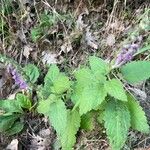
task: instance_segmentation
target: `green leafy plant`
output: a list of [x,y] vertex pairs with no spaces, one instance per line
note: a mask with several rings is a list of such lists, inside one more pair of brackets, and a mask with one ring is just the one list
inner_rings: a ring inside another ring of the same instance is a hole
[[[87,131],[95,128],[95,121],[97,120],[100,126],[104,126],[111,146],[113,150],[121,150],[127,139],[128,132],[130,128],[145,133],[149,133],[149,126],[146,118],[145,113],[137,100],[127,89],[124,84],[124,82],[133,85],[146,80],[150,77],[150,73],[148,69],[150,66],[150,61],[137,61],[129,62],[122,60],[123,64],[118,67],[113,65],[114,61],[108,63],[101,59],[95,56],[89,56],[89,65],[84,66],[74,71],[74,75],[69,78],[65,73],[61,72],[56,65],[51,65],[44,79],[44,83],[37,88],[38,104],[37,111],[42,114],[48,117],[50,123],[55,129],[63,150],[71,150],[76,142],[76,135],[80,128]],[[19,132],[23,129],[25,112],[31,110],[31,101],[24,95],[19,93],[14,100],[0,100],[0,119],[2,120],[0,123],[0,131],[11,135]],[[40,74],[38,69],[35,65],[29,64],[20,70],[22,70],[28,84],[35,85]],[[1,57],[1,61],[5,62],[7,60],[5,57]],[[31,86],[31,88],[35,86]],[[17,82],[16,76],[15,77]]]
[[55,15],[51,14],[48,14],[44,13],[40,15],[40,17],[39,24],[31,30],[31,37],[34,42],[35,42],[41,37],[45,34],[46,34],[47,30],[47,28],[48,28],[55,24],[56,23],[56,19]]
[[[74,75],[75,79],[71,81],[69,79],[64,73],[61,73],[56,65],[52,65],[49,69],[45,77],[43,86],[40,95],[42,95],[42,99],[39,103],[38,108],[38,112],[43,114],[48,117],[50,122],[56,131],[61,143],[63,150],[71,150],[75,142],[77,131],[81,128],[87,130],[92,130],[94,127],[94,117],[98,115],[98,122],[106,128],[106,133],[110,142],[110,144],[113,150],[120,150],[125,144],[130,127],[141,132],[145,133],[149,133],[149,126],[144,112],[135,97],[125,90],[123,83],[112,74],[113,70],[111,66],[111,62],[110,65],[98,57],[92,56],[89,59],[89,66],[83,67],[75,71]],[[147,79],[150,77],[150,75],[146,68],[150,68],[150,61],[138,61],[136,62],[132,62],[122,66],[118,70],[122,73],[122,77],[129,83],[137,83]],[[71,100],[74,106],[70,108],[70,107],[65,104],[67,100]],[[65,97],[67,97],[66,101]]]
[[26,112],[30,110],[32,105],[31,104],[31,100],[30,102],[29,98],[24,95],[20,93],[18,93],[15,99],[5,100],[0,100],[0,132],[6,133],[8,135],[12,135],[18,133],[23,130],[24,126],[24,117]]

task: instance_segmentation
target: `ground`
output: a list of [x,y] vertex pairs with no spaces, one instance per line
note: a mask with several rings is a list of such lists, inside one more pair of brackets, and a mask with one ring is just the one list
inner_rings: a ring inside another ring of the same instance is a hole
[[[126,0],[122,1],[114,0],[57,0],[40,0],[0,0],[0,18],[0,53],[18,62],[19,65],[23,67],[28,63],[32,63],[38,66],[42,72],[38,81],[38,85],[43,81],[43,77],[46,73],[47,65],[55,63],[61,68],[61,70],[71,74],[74,69],[86,63],[88,56],[95,54],[100,57],[108,61],[113,58],[127,40],[132,40],[133,36],[143,35],[142,46],[149,44],[149,32],[139,31],[139,25],[144,26],[147,22],[146,18],[143,19],[143,15],[147,9],[150,9],[150,4],[149,0]],[[51,149],[59,149],[59,146],[56,135],[54,130],[44,117],[40,116],[35,113],[28,113],[25,117],[26,123],[26,128],[20,133],[14,136],[7,136],[0,133],[0,149],[5,149],[13,139],[18,139],[19,143],[19,149]],[[97,127],[94,131],[86,132],[81,130],[78,134],[77,142],[75,146],[76,150],[109,150],[109,145],[103,128]],[[0,62],[0,99],[7,99],[15,94],[19,90],[13,87],[15,86],[13,80],[7,72],[6,64]],[[144,135],[134,131],[130,131],[124,150],[136,149],[140,150],[140,148],[147,149],[150,144],[150,135]],[[145,111],[150,125],[150,80],[135,87],[139,91],[134,91],[135,96],[139,96],[139,100]],[[148,51],[134,59],[141,59],[150,58]],[[36,102],[36,91],[33,95],[33,101]],[[144,22],[140,22],[142,18]]]

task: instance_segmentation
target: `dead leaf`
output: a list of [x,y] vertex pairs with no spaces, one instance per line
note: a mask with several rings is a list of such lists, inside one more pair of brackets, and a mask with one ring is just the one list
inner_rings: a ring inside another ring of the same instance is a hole
[[56,60],[57,54],[51,52],[43,51],[42,54],[43,58],[42,59],[43,64],[56,64],[57,62],[57,58]]
[[72,45],[69,39],[67,39],[63,45],[62,44],[60,53],[61,55],[61,52],[67,53],[72,50]]
[[45,137],[50,137],[51,131],[50,129],[42,129],[41,131],[40,129],[39,135],[42,137],[47,138]]
[[16,92],[10,95],[9,95],[7,99],[12,100],[13,98],[14,100],[18,91],[16,91]]
[[87,27],[87,24],[84,24],[84,23],[82,19],[83,19],[83,15],[88,13],[83,12],[85,13],[81,13],[78,17],[78,18],[76,22],[76,27],[79,31],[83,31],[83,29]]
[[92,37],[92,33],[90,32],[90,28],[89,26],[86,30],[86,32],[85,39],[88,45],[95,49],[98,49],[98,42],[97,44],[96,39],[93,35]]
[[34,50],[29,46],[31,45],[25,45],[24,48],[23,55],[28,59],[31,51]]
[[106,40],[106,44],[110,46],[113,46],[115,43],[115,35],[113,34],[109,34]]
[[11,143],[7,146],[6,150],[18,150],[18,143],[19,143],[17,139],[15,139],[11,141]]
[[33,136],[32,138],[30,147],[33,149],[40,150],[45,150],[49,147],[51,142],[50,141],[50,140],[46,138],[42,138],[41,136],[37,135],[38,136]]
[[20,42],[27,43],[25,32],[23,29],[17,31],[17,37],[22,41]]
[[124,24],[120,21],[119,21],[116,19],[112,24],[111,22],[110,28],[117,31],[124,31],[125,29]]

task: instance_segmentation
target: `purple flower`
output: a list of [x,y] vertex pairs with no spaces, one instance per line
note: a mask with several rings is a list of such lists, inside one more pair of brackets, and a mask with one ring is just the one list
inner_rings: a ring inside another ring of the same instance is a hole
[[15,69],[10,65],[8,65],[7,70],[12,76],[12,77],[14,80],[16,85],[18,85],[20,89],[25,90],[29,89],[28,88],[28,85],[27,84],[23,79],[19,73],[18,73],[16,69]]
[[113,67],[114,68],[119,67],[124,64],[127,63],[127,62],[132,60],[134,56],[134,54],[138,51],[140,43],[141,43],[142,39],[142,38],[143,37],[139,36],[136,41],[130,44],[124,45],[122,49],[121,50],[121,51],[118,55],[115,61],[115,63]]

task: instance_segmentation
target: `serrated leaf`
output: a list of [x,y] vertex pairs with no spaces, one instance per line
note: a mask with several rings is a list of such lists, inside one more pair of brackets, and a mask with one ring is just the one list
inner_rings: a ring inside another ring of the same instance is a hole
[[58,134],[58,135],[62,135],[62,132],[63,134],[65,128],[67,124],[67,112],[64,102],[61,100],[57,100],[57,101],[51,104],[49,110],[50,108],[49,119],[52,125]]
[[26,75],[29,79],[31,83],[35,83],[37,80],[39,76],[39,71],[37,67],[35,65],[31,64],[27,64],[24,68],[25,69],[23,69]]
[[58,100],[58,97],[52,94],[47,98],[49,99],[39,101],[39,106],[38,104],[37,110],[38,112],[43,114],[47,116],[49,115],[50,109],[49,110],[51,103],[52,103]]
[[83,129],[87,131],[90,131],[94,129],[94,114],[91,112],[88,113],[81,116],[81,129]]
[[44,82],[46,84],[51,84],[49,86],[56,80],[60,72],[59,73],[59,68],[55,65],[51,65],[45,77]]
[[80,69],[75,75],[77,81],[74,87],[74,91],[72,97],[72,101],[77,104],[79,105],[79,109],[80,115],[86,114],[89,111],[96,108],[99,105],[103,102],[107,94],[105,90],[103,85],[103,81],[101,82],[95,78],[94,73],[93,75],[89,68],[82,68],[84,69]]
[[4,113],[14,113],[15,112],[22,113],[23,111],[19,105],[16,100],[0,100],[0,110],[4,111]]
[[44,86],[42,90],[42,94],[44,98],[45,99],[49,98],[48,97],[51,93],[51,87],[53,84],[53,83],[57,78],[59,74],[59,68],[55,65],[51,65],[44,79]]
[[20,107],[28,109],[32,108],[31,107],[31,101],[28,99],[29,98],[24,95],[19,93],[18,93],[16,97],[16,101],[18,105],[19,103]]
[[121,67],[121,72],[123,76],[129,83],[133,84],[138,83],[147,79],[150,78],[150,61],[134,61],[132,62],[127,64]]
[[67,124],[66,129],[65,129],[61,138],[62,148],[62,150],[72,150],[72,148],[74,145],[76,141],[76,134],[79,129],[80,125],[80,117],[79,113],[75,110],[73,111],[68,111],[67,118]]
[[45,115],[49,117],[50,122],[56,131],[58,135],[62,135],[62,134],[64,131],[66,127],[67,123],[67,112],[64,102],[60,99],[58,99],[54,101],[50,100],[52,99],[48,99],[44,101],[42,101],[40,102],[38,107],[38,111],[39,113],[43,113]]
[[106,81],[105,86],[104,84],[105,88],[105,89],[108,93],[110,95],[119,100],[123,101],[127,101],[127,97],[125,91],[123,87],[123,85],[120,81],[116,79],[111,79],[113,80]]
[[53,83],[53,87],[51,89],[53,90],[51,91],[57,94],[61,94],[68,90],[70,88],[71,82],[70,82],[68,77],[63,74],[60,74],[57,79],[57,81],[56,79]]
[[120,150],[123,146],[124,145],[127,138],[128,131],[130,127],[130,115],[129,111],[127,107],[123,102],[119,101],[115,101],[111,100],[112,101],[109,101],[106,107],[104,114],[104,119],[105,123],[104,125],[106,129],[106,132],[110,142],[110,144],[113,150]]
[[71,82],[70,82],[68,77],[63,74],[64,73],[59,72],[59,68],[55,65],[52,65],[49,69],[49,70],[45,77],[44,82],[44,87],[42,91],[44,97],[47,98],[51,93],[60,94],[61,94],[66,91],[70,88]]
[[9,129],[11,128],[14,123],[20,116],[21,115],[15,114],[17,115],[14,114],[12,115],[8,115],[6,116],[0,115],[0,132],[4,132]]
[[95,56],[90,56],[89,59],[90,66],[92,71],[95,72],[99,72],[104,75],[106,75],[109,71],[109,67],[107,63],[103,60],[102,59]]
[[83,88],[86,84],[87,86],[87,82],[94,79],[92,78],[94,77],[90,69],[87,67],[88,68],[83,68],[79,70],[78,69],[75,73],[75,78],[77,79],[78,83],[82,83]]
[[[73,97],[78,104],[79,102],[79,109],[80,115],[86,114],[89,111],[96,108],[99,105],[104,101],[107,94],[103,86],[99,84],[93,82],[91,83],[89,85],[89,83],[83,88],[76,89],[74,97]],[[81,86],[80,84],[79,86]],[[79,90],[81,91],[78,91]]]
[[149,127],[146,116],[145,117],[145,113],[142,108],[136,100],[132,95],[128,94],[128,101],[127,105],[129,109],[131,117],[131,127],[134,129],[144,133],[149,133],[150,129],[149,131]]
[[22,131],[24,126],[25,125],[21,122],[18,121],[14,123],[11,128],[6,131],[5,133],[9,136],[16,134]]

